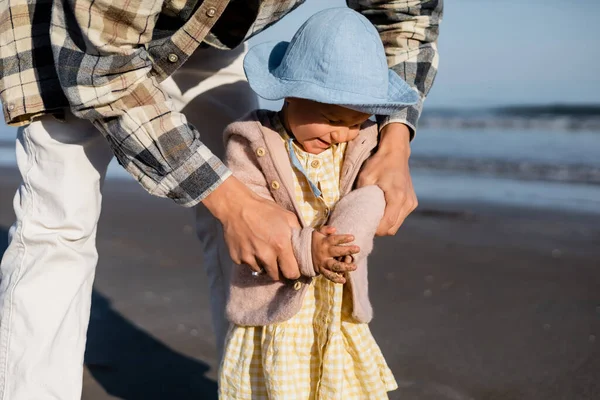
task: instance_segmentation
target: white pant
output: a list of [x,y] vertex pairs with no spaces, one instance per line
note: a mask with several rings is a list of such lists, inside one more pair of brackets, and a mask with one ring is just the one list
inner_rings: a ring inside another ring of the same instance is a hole
[[[83,360],[90,309],[92,287],[97,258],[95,242],[97,224],[101,207],[102,185],[112,154],[105,140],[90,123],[68,116],[66,124],[49,117],[44,117],[19,130],[16,149],[18,166],[23,180],[15,196],[14,205],[17,220],[9,232],[9,245],[0,264],[0,400],[75,400],[81,397]],[[244,79],[241,64],[243,48],[230,53],[209,49],[200,50],[173,76],[162,84],[173,97],[176,105],[201,132],[203,141],[218,155],[222,154],[222,129],[229,123],[256,106],[256,100]],[[212,309],[219,350],[221,351],[227,324],[224,319],[225,281],[221,267],[228,259],[227,248],[217,239],[220,226],[201,205],[198,209],[198,232],[205,253],[204,262],[209,276]]]

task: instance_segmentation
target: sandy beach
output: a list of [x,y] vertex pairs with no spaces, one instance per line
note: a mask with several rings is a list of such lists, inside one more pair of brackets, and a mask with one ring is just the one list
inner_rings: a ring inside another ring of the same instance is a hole
[[[422,201],[418,212],[412,215],[396,237],[378,239],[371,262],[370,285],[376,315],[371,327],[401,387],[390,395],[392,399],[417,400],[525,400],[590,400],[600,398],[600,214],[569,213],[463,203],[438,203]],[[83,400],[115,399],[216,399],[215,362],[205,278],[199,248],[195,237],[192,211],[147,195],[132,181],[110,180],[105,185],[104,207],[97,240],[100,256],[88,339]],[[14,218],[11,203],[19,179],[14,168],[0,168],[0,253],[4,250],[8,229]]]

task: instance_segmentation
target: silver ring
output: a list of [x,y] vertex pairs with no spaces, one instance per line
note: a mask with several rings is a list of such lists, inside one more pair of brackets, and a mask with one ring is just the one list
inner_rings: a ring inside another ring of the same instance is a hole
[[252,276],[258,277],[259,276],[265,273],[265,269],[263,268],[262,267],[260,271],[254,271],[252,272]]

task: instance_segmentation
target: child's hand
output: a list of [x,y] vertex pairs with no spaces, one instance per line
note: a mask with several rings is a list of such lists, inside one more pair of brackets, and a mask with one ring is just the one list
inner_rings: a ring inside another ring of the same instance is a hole
[[313,232],[312,239],[312,250],[313,264],[315,272],[319,273],[332,282],[342,284],[346,283],[345,272],[356,270],[356,265],[352,263],[352,255],[357,253],[361,250],[358,246],[354,245],[349,246],[344,244],[351,243],[354,239],[353,235],[343,234],[335,234],[335,228],[327,226],[323,226],[322,228]]

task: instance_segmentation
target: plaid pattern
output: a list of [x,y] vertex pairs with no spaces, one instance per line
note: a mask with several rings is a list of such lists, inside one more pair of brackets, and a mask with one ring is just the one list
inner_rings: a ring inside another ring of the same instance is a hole
[[[219,389],[221,399],[283,400],[336,399],[362,400],[387,398],[387,392],[396,389],[397,385],[367,325],[352,320],[352,296],[345,286],[332,283],[322,277],[316,277],[307,290],[301,310],[289,320],[279,324],[261,327],[249,327],[233,326],[228,337],[226,352],[221,368]],[[345,146],[338,146],[319,155],[309,154],[294,145],[293,150],[301,162],[308,176],[322,190],[322,198],[316,198],[309,186],[305,176],[297,171],[294,177],[296,200],[300,206],[301,216],[309,226],[317,227],[327,220],[326,210],[334,206],[339,198],[339,182]]]
[[[199,46],[207,44],[225,49],[234,47],[277,21],[304,1],[300,0],[167,0],[5,0],[0,2],[0,96],[6,123],[16,125],[28,124],[36,116],[70,106],[75,115],[88,119],[106,136],[119,162],[151,193],[170,198],[185,206],[195,205],[230,175],[228,169],[201,143],[198,131],[188,123],[183,115],[173,110],[170,100],[157,84],[178,68]],[[348,4],[371,20],[380,32],[388,54],[388,61],[407,82],[417,88],[424,99],[433,81],[438,65],[436,44],[443,0],[349,0]],[[381,122],[403,122],[415,129],[421,108],[421,103]]]
[[378,30],[385,48],[388,60],[388,65],[410,85],[416,88],[421,96],[420,101],[415,105],[409,107],[389,117],[378,117],[378,121],[381,127],[392,122],[401,122],[412,128],[412,136],[415,133],[425,98],[433,84],[436,75],[439,62],[437,46],[437,39],[443,12],[443,0],[428,0],[424,1],[410,0],[394,0],[390,1],[372,0],[349,0],[348,5],[364,15],[373,23]]

